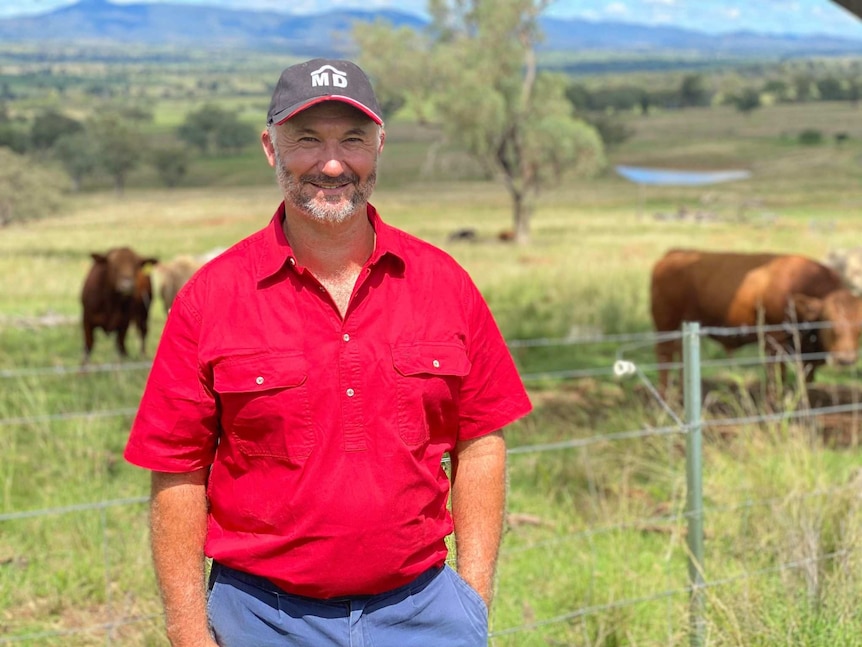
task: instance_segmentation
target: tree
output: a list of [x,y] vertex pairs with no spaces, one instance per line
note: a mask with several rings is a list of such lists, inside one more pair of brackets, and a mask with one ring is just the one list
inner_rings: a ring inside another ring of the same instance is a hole
[[121,115],[109,112],[94,118],[87,124],[87,131],[93,139],[99,152],[100,165],[113,179],[116,192],[121,195],[124,190],[127,177],[132,170],[139,165],[145,154],[145,142],[142,136],[136,131],[131,123],[123,119]]
[[64,135],[57,139],[52,149],[53,154],[69,175],[75,191],[79,191],[85,177],[95,172],[100,167],[100,152],[99,148],[91,136],[84,131]]
[[595,129],[575,117],[565,91],[569,81],[561,76],[538,72],[534,48],[539,39],[538,16],[547,4],[544,0],[431,0],[429,6],[433,28],[429,38],[401,36],[397,43],[382,25],[375,25],[375,34],[396,49],[384,57],[372,54],[378,51],[366,41],[373,36],[360,25],[354,28],[358,43],[365,43],[359,60],[375,79],[390,79],[402,65],[422,71],[423,76],[409,83],[422,83],[428,98],[427,112],[438,122],[448,139],[458,143],[484,166],[501,177],[512,199],[514,238],[519,244],[528,242],[534,205],[541,191],[567,173],[593,173],[605,162],[601,140]]
[[681,107],[691,107],[709,105],[709,94],[704,85],[704,79],[702,75],[698,74],[689,74],[684,77],[680,85],[679,95]]
[[255,141],[258,133],[253,126],[234,117],[223,121],[216,130],[214,134],[215,149],[221,153],[235,154],[239,154],[246,146]]
[[[394,28],[383,20],[370,24],[359,24],[354,31],[354,38],[361,52],[362,65],[374,77],[375,93],[383,111],[383,119],[388,119],[396,109],[409,104],[414,119],[421,124],[430,124],[433,120],[433,102],[434,86],[433,61],[423,54],[431,43],[408,27]],[[374,69],[382,73],[373,74]]]
[[40,112],[34,119],[31,128],[31,142],[36,150],[46,150],[52,147],[57,140],[64,135],[83,131],[83,126],[80,122],[53,109],[49,108]]
[[7,121],[0,121],[0,147],[6,147],[17,153],[22,154],[27,152],[30,147],[30,134],[27,129],[14,121],[9,120]]
[[787,102],[790,95],[790,86],[786,81],[779,79],[773,79],[766,82],[762,88],[763,92],[772,95],[776,101],[783,102]]
[[565,93],[566,97],[573,106],[576,112],[581,112],[589,110],[593,108],[592,96],[589,90],[585,85],[578,83],[571,83],[566,88]]
[[739,111],[745,114],[749,114],[761,106],[761,99],[760,92],[754,88],[745,88],[740,94],[733,97],[733,102],[737,109]]
[[187,148],[179,145],[170,145],[154,149],[151,153],[151,162],[162,182],[167,186],[172,188],[178,185],[188,172],[190,157]]
[[62,182],[58,182],[55,174],[31,161],[26,157],[0,147],[0,228],[15,222],[22,222],[48,215],[54,215],[61,205],[61,191],[64,187]]
[[847,92],[841,80],[831,76],[816,80],[816,86],[821,100],[828,101],[840,101],[847,99]]
[[177,131],[177,137],[181,140],[196,148],[205,155],[212,152],[225,153],[239,152],[246,146],[256,141],[257,133],[254,127],[241,121],[235,113],[223,109],[213,104],[207,104],[196,110],[189,113]]

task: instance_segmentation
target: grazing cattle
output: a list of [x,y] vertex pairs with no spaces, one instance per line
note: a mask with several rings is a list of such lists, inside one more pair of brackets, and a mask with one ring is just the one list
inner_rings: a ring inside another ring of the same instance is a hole
[[138,329],[141,339],[141,355],[145,355],[145,346],[149,309],[152,299],[152,285],[145,267],[159,262],[156,258],[140,256],[128,247],[110,249],[107,253],[91,253],[93,263],[84,282],[81,298],[83,309],[82,319],[85,345],[83,363],[88,363],[94,344],[94,329],[101,328],[108,334],[116,332],[116,347],[120,357],[127,357],[125,339],[129,325],[133,322]]
[[462,228],[451,232],[448,236],[448,241],[464,241],[475,242],[478,238],[478,234],[476,230],[472,228]]
[[[660,332],[677,331],[684,321],[698,322],[707,327],[771,326],[789,322],[829,324],[823,328],[813,326],[797,335],[784,330],[764,332],[767,352],[773,357],[784,351],[803,354],[827,353],[830,362],[841,365],[851,365],[857,360],[862,312],[862,301],[845,288],[839,275],[833,270],[811,259],[799,255],[730,253],[689,250],[671,250],[654,265],[651,280],[651,311],[656,330]],[[758,340],[757,331],[730,336],[712,335],[728,352]],[[671,363],[681,350],[681,340],[674,339],[657,342],[656,353],[660,364]],[[817,367],[825,362],[822,358],[803,357],[807,381],[812,381]],[[668,381],[667,368],[659,368],[659,389],[664,394]]]
[[203,261],[188,255],[180,255],[166,262],[160,262],[154,267],[153,275],[163,302],[166,313],[170,311],[173,301],[180,289],[202,265]]

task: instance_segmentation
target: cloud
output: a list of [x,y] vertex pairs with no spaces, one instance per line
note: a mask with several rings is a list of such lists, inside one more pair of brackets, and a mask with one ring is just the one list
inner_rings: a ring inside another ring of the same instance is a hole
[[607,6],[604,13],[608,16],[616,17],[625,16],[629,14],[629,7],[625,3],[619,2],[612,2]]

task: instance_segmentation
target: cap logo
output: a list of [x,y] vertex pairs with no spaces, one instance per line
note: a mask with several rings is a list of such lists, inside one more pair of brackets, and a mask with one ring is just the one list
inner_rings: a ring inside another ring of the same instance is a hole
[[311,72],[312,87],[327,86],[333,86],[339,88],[346,88],[348,84],[346,73],[339,70],[329,65],[325,65],[315,71]]

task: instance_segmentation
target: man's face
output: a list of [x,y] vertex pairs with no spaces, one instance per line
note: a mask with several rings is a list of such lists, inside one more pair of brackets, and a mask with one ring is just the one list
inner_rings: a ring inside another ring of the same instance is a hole
[[271,139],[268,132],[264,132],[262,140],[267,157],[275,168],[278,181],[285,199],[286,206],[322,222],[337,223],[342,222],[364,207],[375,186],[378,155],[383,145],[383,133],[371,119],[353,107],[338,101],[328,101],[308,108],[275,129],[275,137]]

